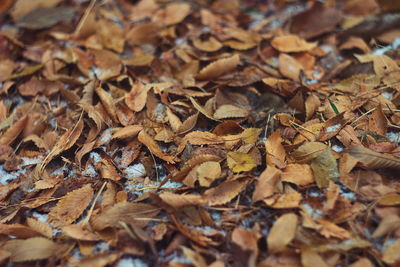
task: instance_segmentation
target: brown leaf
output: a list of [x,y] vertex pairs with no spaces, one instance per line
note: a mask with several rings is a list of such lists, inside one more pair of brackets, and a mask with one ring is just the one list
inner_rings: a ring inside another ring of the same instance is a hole
[[302,145],[296,150],[290,154],[298,163],[308,163],[319,156],[322,153],[326,150],[327,147],[328,146],[320,142],[307,142]]
[[196,38],[192,39],[193,44],[197,49],[208,52],[214,52],[222,48],[223,46],[217,39],[211,36],[211,37],[206,40],[201,40],[200,38]]
[[28,117],[29,116],[25,115],[7,129],[7,131],[3,133],[0,138],[0,145],[9,145],[13,143],[13,142],[21,133],[23,131],[27,121]]
[[218,179],[221,175],[221,167],[219,163],[215,161],[208,161],[199,165],[196,169],[198,179],[200,186],[209,187],[212,183],[214,180]]
[[377,133],[383,136],[385,136],[387,132],[388,126],[388,120],[385,115],[382,109],[382,105],[379,105],[371,114],[368,123],[369,130]]
[[217,119],[223,119],[236,118],[240,118],[245,117],[249,115],[249,111],[246,110],[233,105],[222,105],[216,110],[213,117]]
[[111,207],[107,209],[98,216],[97,216],[91,220],[92,226],[97,230],[102,230],[108,227],[113,227],[117,226],[120,221],[124,222],[128,224],[133,224],[139,227],[144,227],[155,216],[159,213],[160,209],[148,204],[124,202],[120,202]]
[[300,186],[304,186],[313,182],[314,182],[314,178],[312,170],[309,164],[289,164],[284,168],[282,173],[281,176],[281,180],[287,182],[293,183]]
[[185,135],[177,149],[177,153],[181,153],[184,149],[187,143],[189,143],[192,145],[202,145],[219,144],[224,142],[223,138],[220,137],[212,133],[203,131],[193,131]]
[[38,260],[46,259],[54,255],[59,251],[60,247],[55,243],[47,239],[40,237],[35,237],[24,240],[16,239],[7,241],[3,248],[11,253],[11,262],[20,262]]
[[55,25],[63,21],[67,21],[72,19],[75,13],[76,9],[74,7],[62,6],[57,7],[45,8],[40,8],[36,9],[31,12],[20,18],[16,21],[16,25],[20,27],[25,28],[32,30],[44,29]]
[[324,123],[323,127],[320,132],[320,134],[318,138],[319,141],[324,141],[328,140],[336,135],[344,126],[346,122],[346,121],[344,117],[344,112],[341,113],[331,118]]
[[204,197],[206,201],[208,201],[209,205],[211,206],[224,204],[228,202],[238,195],[245,187],[247,184],[249,180],[247,179],[238,179],[240,180],[226,181],[222,183],[216,187],[209,189],[204,193]]
[[316,42],[312,43],[310,43],[301,38],[296,35],[289,34],[291,35],[287,35],[276,37],[271,41],[271,45],[276,49],[281,52],[289,53],[292,52],[303,52],[308,51],[316,47],[317,43]]
[[52,229],[48,224],[38,220],[31,218],[27,218],[26,222],[29,227],[39,233],[43,236],[50,239],[52,238]]
[[161,23],[167,25],[176,24],[182,21],[185,17],[189,15],[191,11],[190,9],[190,5],[187,3],[181,2],[183,3],[176,3],[168,4],[165,9],[162,9],[154,15],[153,21]]
[[0,234],[7,235],[15,236],[17,238],[28,238],[42,236],[42,234],[24,225],[20,224],[16,223],[18,224],[0,224]]
[[282,53],[279,56],[279,70],[280,72],[283,76],[295,81],[299,82],[300,80],[300,73],[302,69],[303,71],[303,66],[293,57],[289,55]]
[[74,239],[86,241],[98,241],[99,239],[99,237],[95,234],[85,229],[78,225],[69,225],[62,227],[62,231],[68,236]]
[[278,130],[271,134],[268,138],[265,144],[266,152],[266,159],[267,165],[274,166],[278,168],[284,168],[286,165],[286,153],[284,148],[282,144],[282,140],[280,131]]
[[200,195],[190,194],[176,194],[168,192],[163,192],[158,195],[161,199],[164,202],[170,206],[176,209],[179,209],[186,206],[201,205],[203,205],[205,201],[204,200]]
[[199,113],[198,112],[193,115],[189,116],[187,119],[182,122],[181,126],[177,129],[176,133],[178,134],[182,134],[186,133],[194,128],[195,124],[196,125]]
[[151,87],[145,85],[139,81],[137,81],[134,85],[129,93],[125,95],[125,102],[128,107],[132,110],[136,112],[140,111],[144,108],[146,104],[147,94]]
[[53,148],[43,161],[40,166],[41,171],[51,160],[52,160],[63,151],[67,150],[73,146],[80,136],[84,126],[83,120],[79,118],[79,120],[74,127],[68,130],[62,135],[54,146]]
[[257,181],[256,184],[255,190],[252,197],[254,203],[255,202],[256,202],[263,199],[273,195],[274,194],[276,190],[276,186],[279,180],[281,174],[280,170],[272,166],[267,166],[266,170],[263,171]]
[[400,248],[400,239],[397,239],[397,240],[388,247],[387,247],[383,253],[383,258],[382,258],[384,262],[390,265],[392,265],[400,261],[400,252],[399,254]]
[[143,130],[139,132],[138,136],[138,140],[147,147],[150,151],[152,153],[156,156],[168,162],[173,164],[178,160],[176,157],[169,155],[164,154],[164,153],[159,147],[156,142],[152,139],[150,135],[149,135]]
[[296,233],[298,218],[294,213],[289,213],[283,215],[277,219],[270,230],[269,235],[268,233],[267,240],[268,250],[270,253],[274,253],[279,252],[285,249],[288,244],[294,239]]
[[115,122],[117,122],[116,108],[114,100],[110,94],[100,87],[96,87],[95,90],[95,91],[99,97],[104,107],[111,119]]
[[196,77],[196,79],[203,80],[209,80],[217,78],[222,75],[231,71],[237,67],[240,63],[240,58],[238,54],[236,54],[230,57],[220,59],[208,65],[202,69],[201,69],[199,73]]
[[49,216],[49,222],[51,222],[57,226],[61,226],[70,224],[76,220],[84,211],[91,201],[93,197],[93,190],[90,184],[87,184],[80,188],[70,192],[61,199],[54,208],[50,211]]
[[134,137],[142,130],[143,130],[143,126],[139,125],[130,125],[119,129],[114,133],[112,138],[115,139],[122,139]]
[[361,165],[367,169],[372,169],[387,168],[400,169],[400,159],[397,158],[390,155],[376,152],[362,146],[356,146],[352,148],[347,152],[353,157],[356,158]]
[[322,188],[328,186],[330,180],[336,181],[340,177],[338,170],[336,159],[334,158],[330,148],[326,148],[320,155],[311,162],[311,167],[318,187]]
[[196,267],[205,267],[209,266],[206,261],[201,255],[199,252],[196,252],[184,246],[181,246],[182,249],[184,254],[189,261]]
[[329,266],[318,253],[313,251],[309,249],[303,249],[301,252],[301,260],[303,267],[312,267],[316,266],[327,267]]
[[218,161],[222,159],[216,155],[204,154],[206,155],[202,155],[196,156],[188,160],[182,168],[178,171],[172,174],[172,180],[175,181],[182,181],[189,172],[196,166],[205,162],[210,161]]
[[256,167],[256,164],[254,160],[249,154],[240,152],[228,152],[227,155],[227,161],[228,167],[233,170],[232,171],[236,173],[249,171]]

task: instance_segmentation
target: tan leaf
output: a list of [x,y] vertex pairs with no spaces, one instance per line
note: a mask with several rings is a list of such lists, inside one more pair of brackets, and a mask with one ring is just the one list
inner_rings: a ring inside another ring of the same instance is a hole
[[248,144],[252,144],[257,142],[259,140],[259,136],[262,130],[258,128],[247,128],[241,133],[241,137],[244,142]]
[[153,206],[149,204],[139,203],[134,203],[123,201],[125,202],[120,202],[109,208],[91,220],[92,226],[97,230],[102,230],[108,227],[113,227],[117,226],[120,221],[122,221],[139,227],[143,227],[147,225],[149,221],[159,213],[160,209]]
[[387,132],[388,126],[388,120],[385,115],[382,109],[382,105],[379,105],[371,114],[368,122],[368,126],[370,131],[375,132],[383,136],[385,136]]
[[187,16],[190,14],[190,5],[187,3],[182,2],[182,3],[178,2],[180,3],[176,3],[168,4],[165,9],[162,9],[154,15],[153,21],[155,22],[159,22],[166,25],[176,24],[180,22]]
[[300,36],[289,34],[291,35],[287,35],[276,37],[271,41],[271,45],[276,49],[281,52],[289,53],[292,52],[303,52],[311,50],[317,46],[317,42],[310,43],[299,37]]
[[252,197],[254,203],[255,202],[256,202],[263,199],[273,195],[275,192],[277,183],[279,180],[281,174],[280,170],[272,166],[267,166],[266,170],[263,171],[257,181],[255,188],[255,190]]
[[347,152],[352,156],[358,160],[358,161],[364,168],[369,169],[387,168],[400,169],[400,159],[397,158],[390,155],[376,152],[362,146],[356,146],[352,148]]
[[249,112],[247,110],[240,108],[236,106],[227,104],[228,105],[223,105],[218,108],[215,112],[214,114],[214,118],[219,119],[238,118],[240,118],[248,116]]
[[15,223],[17,224],[0,224],[0,234],[5,235],[9,235],[14,236],[18,238],[28,238],[42,236],[42,234],[27,226],[21,224]]
[[143,130],[139,132],[138,136],[138,140],[147,147],[150,151],[152,153],[156,156],[168,162],[169,163],[174,164],[177,160],[178,159],[173,156],[164,154],[164,153],[159,147],[156,142],[152,139],[150,135],[149,135]]
[[181,125],[177,130],[177,134],[183,134],[193,129],[197,122],[199,112],[198,114],[198,112],[193,115],[189,116],[186,120],[183,121]]
[[93,190],[90,184],[87,184],[80,188],[70,192],[61,199],[54,208],[50,211],[49,216],[49,222],[50,222],[57,226],[61,226],[70,224],[76,220],[83,212],[92,200],[93,196]]
[[85,229],[78,225],[69,225],[62,227],[62,231],[68,236],[74,239],[86,241],[98,241],[99,239],[99,237],[95,234]]
[[80,118],[76,125],[72,128],[68,130],[62,135],[54,146],[53,148],[43,161],[40,166],[41,171],[52,159],[53,159],[62,152],[67,150],[73,146],[80,136],[82,132],[84,125],[83,120],[81,119]]
[[179,117],[172,112],[170,108],[167,108],[166,110],[166,114],[168,118],[169,123],[171,127],[174,132],[178,132],[179,128],[182,126],[182,122],[180,121]]
[[112,139],[122,139],[134,137],[142,130],[143,130],[143,126],[139,125],[130,125],[128,126],[127,126],[117,130],[113,135]]
[[297,192],[293,192],[291,193],[278,194],[268,198],[267,198],[263,200],[266,205],[271,207],[275,209],[289,209],[298,208],[300,203],[302,199],[302,195]]
[[375,230],[373,234],[372,233],[372,238],[375,238],[383,236],[387,234],[389,234],[399,229],[400,225],[400,217],[394,214],[390,214],[382,219],[378,226]]
[[286,153],[284,148],[282,144],[282,140],[280,131],[278,130],[271,134],[268,138],[265,144],[266,152],[266,157],[267,165],[274,166],[278,168],[284,168],[286,165]]
[[289,55],[282,53],[279,56],[279,70],[280,72],[283,76],[295,81],[300,81],[300,73],[303,68],[303,66],[293,57]]
[[38,220],[31,218],[27,218],[26,222],[28,226],[37,232],[42,234],[45,237],[51,239],[52,237],[52,229],[48,224]]
[[284,168],[282,173],[281,176],[282,181],[290,182],[300,186],[304,186],[313,182],[314,182],[314,177],[310,165],[306,164],[289,164]]
[[215,161],[208,161],[199,165],[196,169],[198,179],[200,186],[209,187],[213,181],[220,177],[221,175],[221,168],[219,163]]
[[182,168],[177,172],[173,173],[172,178],[173,181],[182,181],[189,172],[196,166],[205,162],[210,161],[217,161],[221,160],[221,158],[215,155],[207,154],[203,155],[196,156],[188,160]]
[[199,38],[196,38],[192,39],[193,44],[197,49],[208,52],[214,52],[222,48],[223,46],[217,39],[211,36],[209,39],[205,40],[204,41]]
[[288,244],[292,241],[295,236],[298,222],[298,217],[293,213],[289,213],[283,215],[277,219],[270,230],[269,235],[268,233],[267,240],[268,250],[270,253],[274,253],[279,252],[285,249]]
[[140,111],[145,107],[147,98],[147,94],[148,92],[152,87],[144,85],[144,84],[139,81],[137,81],[134,85],[129,93],[125,95],[125,102],[128,107],[132,110],[136,112]]
[[189,97],[190,100],[192,104],[197,111],[201,113],[208,118],[212,120],[217,120],[218,122],[218,119],[214,118],[211,112],[209,111],[204,107],[199,104],[193,97]]
[[303,249],[301,252],[301,260],[303,267],[314,267],[316,266],[327,267],[329,266],[318,253],[313,251],[309,249]]
[[327,238],[336,237],[334,238],[343,239],[350,239],[351,237],[351,233],[344,229],[329,221],[321,219],[316,219],[315,221],[321,225],[323,227],[319,230],[321,234]]
[[201,195],[189,194],[177,194],[169,192],[163,192],[158,195],[162,200],[164,202],[170,206],[176,209],[179,209],[186,206],[201,205],[203,205],[205,201],[204,200]]
[[227,155],[227,161],[228,167],[233,170],[232,171],[236,173],[240,172],[249,171],[256,167],[256,164],[253,158],[249,154],[241,152],[228,152]]
[[381,198],[378,203],[383,206],[391,206],[400,205],[400,194],[388,194],[390,195],[386,195]]
[[0,145],[11,145],[15,139],[19,136],[24,129],[25,126],[28,118],[29,117],[25,115],[8,128],[1,136],[0,139]]
[[388,247],[387,247],[383,253],[383,258],[382,258],[384,262],[390,265],[395,264],[395,263],[400,261],[400,252],[399,254],[400,248],[400,239],[397,239],[397,240]]
[[232,234],[231,239],[232,237],[232,242],[238,245],[243,251],[247,251],[249,250],[253,253],[255,258],[257,257],[258,253],[258,241],[259,237],[257,236],[255,232],[239,227],[237,227],[233,230]]
[[331,118],[325,122],[320,132],[318,139],[320,141],[324,141],[328,140],[336,135],[344,126],[346,122],[345,117],[344,119],[344,114],[343,112]]
[[46,259],[56,254],[60,247],[55,243],[47,239],[40,237],[34,237],[25,240],[21,240],[17,239],[7,241],[3,248],[11,253],[11,262],[20,262],[38,260]]
[[183,252],[187,259],[191,262],[193,266],[198,267],[205,267],[209,266],[206,261],[201,255],[199,252],[196,252],[184,246],[181,246]]
[[320,142],[307,142],[299,147],[299,148],[290,154],[296,161],[298,163],[308,163],[319,156],[320,154],[324,152],[327,147],[328,146]]
[[204,145],[219,144],[224,142],[224,140],[220,137],[210,132],[200,131],[194,131],[185,135],[185,136],[182,140],[177,150],[177,153],[181,153],[184,149],[186,145],[186,143],[190,143],[192,145]]
[[334,158],[330,148],[326,148],[320,155],[311,162],[311,167],[318,187],[322,188],[328,186],[330,180],[336,181],[339,177],[340,176],[338,170],[336,159]]
[[240,58],[238,54],[236,54],[230,57],[220,59],[208,65],[202,69],[201,69],[199,73],[196,77],[196,79],[203,80],[209,80],[217,78],[222,75],[231,71],[237,67],[240,63]]
[[81,259],[77,265],[81,267],[91,267],[98,266],[100,267],[112,265],[112,263],[116,261],[120,256],[119,253],[103,254],[98,253],[92,256],[91,256]]
[[119,174],[116,168],[112,162],[111,161],[106,159],[102,159],[102,160],[95,164],[96,171],[97,170],[100,174],[101,178],[105,179],[109,179],[115,181],[117,181],[121,179],[122,178]]
[[116,108],[114,100],[110,94],[100,87],[96,87],[95,90],[100,99],[100,100],[111,119],[115,122],[117,122],[118,121],[116,112]]
[[238,195],[245,187],[248,183],[248,179],[237,179],[239,180],[227,181],[226,181],[222,183],[216,187],[209,189],[204,193],[204,197],[208,202],[211,206],[224,204],[228,202]]

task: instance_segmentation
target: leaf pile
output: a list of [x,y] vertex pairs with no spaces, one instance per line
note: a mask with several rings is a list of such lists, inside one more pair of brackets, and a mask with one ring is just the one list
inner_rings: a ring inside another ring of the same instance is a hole
[[113,1],[7,0],[0,3],[0,131],[0,263],[70,266],[337,266],[400,266],[400,191],[398,171],[400,167],[400,52],[400,5],[395,1],[371,0],[331,1],[272,1],[228,0],[167,1],[163,0]]

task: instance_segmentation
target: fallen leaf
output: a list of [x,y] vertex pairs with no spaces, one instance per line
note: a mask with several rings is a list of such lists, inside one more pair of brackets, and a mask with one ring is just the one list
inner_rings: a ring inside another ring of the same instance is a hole
[[159,147],[156,142],[152,139],[150,135],[149,135],[143,130],[141,130],[138,135],[138,140],[147,147],[150,151],[152,153],[156,156],[168,162],[174,164],[177,159],[173,156],[164,154],[164,153]]
[[240,172],[244,172],[249,171],[256,167],[256,164],[254,160],[249,154],[240,152],[228,152],[227,155],[227,161],[228,167],[233,170],[232,171],[237,173]]
[[3,248],[11,253],[10,260],[13,262],[19,262],[39,260],[46,259],[56,255],[60,248],[57,244],[47,239],[40,237],[34,237],[24,240],[16,239],[7,241]]
[[76,11],[75,7],[62,6],[58,6],[60,7],[39,8],[36,9],[20,18],[16,21],[16,25],[20,27],[32,30],[37,30],[47,28],[55,25],[63,21],[71,20]]
[[376,152],[362,146],[354,146],[353,148],[349,149],[348,153],[353,157],[358,160],[358,161],[363,167],[367,169],[389,168],[400,169],[400,159],[397,158],[390,155]]
[[312,168],[316,183],[319,188],[327,187],[330,180],[336,181],[340,176],[338,170],[336,159],[334,158],[330,148],[326,148],[322,153],[311,162],[311,168]]
[[200,186],[209,187],[212,183],[214,180],[218,179],[221,175],[221,167],[219,163],[215,161],[207,161],[203,163],[202,163],[198,166],[196,170],[198,179]]
[[280,178],[280,176],[282,172],[278,169],[272,166],[267,166],[266,170],[263,171],[260,176],[256,182],[256,184],[254,192],[252,198],[254,203],[255,202],[256,202],[264,199],[273,195],[277,189],[276,186]]
[[233,70],[234,69],[241,63],[240,58],[238,54],[236,54],[230,57],[220,59],[208,65],[202,69],[200,71],[198,75],[196,75],[196,79],[203,80],[209,80],[217,78],[222,75]]
[[385,249],[383,253],[383,257],[382,258],[384,262],[390,265],[395,264],[395,263],[400,261],[400,254],[398,253],[400,250],[400,239],[397,239],[397,240]]
[[310,43],[299,37],[300,36],[289,34],[291,35],[287,35],[276,37],[271,41],[271,45],[276,49],[281,52],[287,53],[294,52],[303,52],[308,51],[316,47],[317,43],[316,42],[312,43]]
[[294,213],[289,213],[283,215],[276,220],[271,229],[267,237],[267,241],[268,251],[271,253],[276,253],[281,251],[285,249],[290,242],[294,239],[296,233],[298,218]]
[[282,139],[280,131],[276,131],[270,135],[265,143],[266,153],[266,159],[267,165],[274,166],[278,168],[284,168],[286,165],[286,152],[282,144],[283,139]]
[[80,188],[70,192],[63,197],[51,211],[49,214],[49,222],[53,223],[57,227],[70,224],[79,218],[91,201],[94,193],[90,183]]
[[231,200],[235,197],[244,189],[248,182],[248,179],[237,179],[239,180],[227,181],[226,181],[222,183],[216,187],[209,189],[205,191],[204,196],[205,200],[209,203],[210,206],[225,204]]
[[304,186],[313,182],[314,182],[314,178],[312,170],[309,164],[289,164],[282,170],[281,179],[283,181],[293,183],[300,186]]

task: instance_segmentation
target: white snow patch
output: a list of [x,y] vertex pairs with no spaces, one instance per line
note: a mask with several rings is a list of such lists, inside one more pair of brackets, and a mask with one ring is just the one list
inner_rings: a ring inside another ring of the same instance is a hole
[[383,55],[389,51],[392,50],[396,50],[400,45],[400,39],[399,37],[394,39],[393,43],[384,47],[380,48],[377,49],[372,52],[373,55],[377,55],[378,56]]
[[392,100],[393,98],[393,93],[391,92],[384,92],[380,94],[385,98],[389,100]]
[[19,171],[14,171],[10,172],[6,171],[3,167],[3,165],[0,165],[0,183],[4,185],[6,185],[11,181],[19,177],[20,175],[25,173],[26,172],[26,168],[17,170]]
[[92,177],[96,177],[98,174],[93,165],[91,164],[82,172],[80,173],[83,175]]
[[89,155],[89,156],[93,161],[94,165],[95,164],[102,160],[101,155],[96,152],[91,152]]
[[116,265],[116,267],[148,267],[148,264],[147,264],[140,259],[138,258],[134,259],[131,257],[127,258],[124,258],[120,259]]
[[388,132],[386,135],[386,136],[391,142],[396,143],[400,142],[400,132],[394,133],[396,132]]
[[20,158],[22,159],[22,163],[18,166],[23,167],[29,165],[34,165],[42,162],[43,158],[41,155],[40,157],[34,158],[24,157]]
[[343,147],[338,145],[334,145],[332,146],[332,150],[333,150],[338,153],[341,153],[343,151]]
[[357,200],[356,196],[353,192],[349,192],[345,193],[343,192],[340,194],[341,196],[353,201]]
[[342,126],[341,124],[337,124],[327,127],[327,133],[333,133],[339,130]]
[[48,214],[43,214],[36,211],[33,211],[32,216],[36,218],[39,222],[40,221],[44,223],[47,223],[48,218]]
[[145,175],[146,173],[144,165],[140,163],[139,163],[137,164],[136,164],[129,166],[125,169],[125,173],[127,177],[141,177]]
[[99,141],[101,144],[105,144],[109,142],[111,140],[112,136],[112,130],[114,129],[110,128],[107,128],[109,129],[104,130],[102,134],[99,139]]
[[320,218],[322,215],[322,211],[320,210],[315,210],[307,203],[306,203],[302,205],[306,212],[310,214],[313,218]]
[[169,180],[160,188],[163,189],[176,189],[182,187],[183,184],[179,182],[176,182]]

